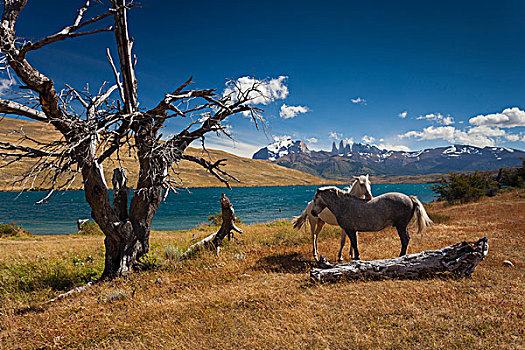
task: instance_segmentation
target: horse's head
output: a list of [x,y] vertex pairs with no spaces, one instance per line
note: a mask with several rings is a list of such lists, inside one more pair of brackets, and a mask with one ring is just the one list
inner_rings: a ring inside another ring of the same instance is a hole
[[368,174],[366,175],[362,175],[354,177],[354,182],[352,186],[351,193],[355,195],[355,196],[359,198],[363,198],[363,197],[367,200],[369,200],[373,198],[371,190],[371,183],[369,179],[369,175]]
[[326,190],[323,188],[321,188],[316,191],[315,197],[314,195],[313,205],[311,210],[311,214],[315,217],[318,217],[319,213],[321,213],[327,206],[325,202],[322,197],[322,193]]

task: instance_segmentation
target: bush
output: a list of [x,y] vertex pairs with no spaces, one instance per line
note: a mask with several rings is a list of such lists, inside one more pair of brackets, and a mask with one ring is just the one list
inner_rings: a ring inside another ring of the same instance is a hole
[[167,260],[174,261],[174,262],[180,260],[181,257],[183,253],[181,249],[177,247],[170,245],[169,245],[164,248],[164,256]]
[[520,188],[525,187],[525,159],[522,158],[522,166],[517,168],[511,169],[503,169],[505,168],[500,169],[497,178],[498,183],[503,186],[514,187]]
[[104,235],[99,226],[95,222],[91,221],[87,221],[81,226],[81,230],[77,232],[77,234],[82,235]]
[[0,224],[0,238],[7,237],[15,237],[28,236],[32,236],[32,233],[24,229],[21,225],[17,225],[14,223],[11,223],[7,224]]
[[143,270],[151,270],[156,269],[162,267],[164,263],[162,259],[156,253],[148,252],[150,253],[145,254],[139,258],[138,263],[138,267]]
[[[222,211],[220,211],[210,216],[209,215],[208,221],[211,223],[208,225],[213,226],[221,226],[222,224]],[[238,224],[242,224],[242,220],[238,217],[236,215],[234,223]]]
[[487,173],[476,172],[472,174],[467,174],[449,173],[448,178],[442,176],[437,185],[432,185],[431,189],[439,195],[438,200],[445,200],[450,203],[464,203],[477,200],[484,196],[493,196],[499,191],[499,184]]

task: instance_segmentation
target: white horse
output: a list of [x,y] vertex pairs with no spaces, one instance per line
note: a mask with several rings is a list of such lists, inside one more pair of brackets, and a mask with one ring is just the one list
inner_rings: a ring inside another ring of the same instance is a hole
[[[339,226],[337,220],[334,214],[327,208],[322,211],[317,217],[313,216],[311,212],[313,205],[313,201],[310,201],[306,208],[300,216],[294,218],[293,222],[294,228],[299,229],[304,225],[307,218],[309,222],[312,236],[313,254],[315,261],[318,261],[317,238],[325,223],[331,225]],[[368,174],[355,177],[352,185],[346,192],[355,197],[369,200],[373,198],[371,191],[371,184]],[[338,255],[338,261],[343,261],[342,255],[342,251],[345,245],[347,235],[342,228],[341,232],[340,249]],[[349,253],[352,257],[353,246],[351,245]]]

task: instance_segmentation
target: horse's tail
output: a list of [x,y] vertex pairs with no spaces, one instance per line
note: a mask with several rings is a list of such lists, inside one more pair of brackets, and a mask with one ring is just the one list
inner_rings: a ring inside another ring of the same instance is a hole
[[300,216],[295,216],[292,222],[293,224],[293,228],[296,229],[301,229],[305,223],[306,223],[308,214],[307,213],[308,207],[307,207]]
[[409,196],[412,201],[415,207],[415,209],[414,213],[416,217],[418,229],[418,234],[421,234],[427,226],[429,226],[433,224],[432,220],[430,218],[426,212],[426,211],[423,205],[418,199],[416,196]]

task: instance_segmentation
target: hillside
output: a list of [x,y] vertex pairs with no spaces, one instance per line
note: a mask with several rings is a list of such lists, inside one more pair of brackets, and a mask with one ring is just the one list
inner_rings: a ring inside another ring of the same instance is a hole
[[[209,155],[201,150],[189,147],[187,154],[213,160],[227,159],[226,165],[223,169],[242,181],[238,184],[232,181],[232,186],[269,186],[292,185],[315,185],[338,182],[324,179],[293,169],[289,169],[270,162],[266,160],[254,160],[233,155],[223,151],[215,150],[209,150]],[[58,139],[59,135],[52,127],[44,123],[7,118],[2,118],[0,122],[0,141],[15,142],[20,138],[20,134],[13,133],[12,131],[22,129],[29,136],[37,140],[50,139]],[[179,165],[178,170],[183,183],[189,187],[210,187],[223,186],[221,182],[211,175],[204,169],[196,164],[183,160]],[[29,170],[32,162],[25,160],[0,169],[0,190],[19,190],[21,185],[12,186],[13,181]],[[123,151],[121,155],[124,167],[128,169],[129,185],[136,183],[138,172],[137,163],[129,152]],[[111,184],[112,169],[116,162],[109,159],[104,165],[107,183]],[[79,177],[70,189],[78,189],[82,187]],[[46,188],[50,185],[37,181],[35,187]],[[0,166],[6,163],[0,160]]]
[[[0,239],[0,348],[47,349],[377,349],[525,349],[523,274],[525,250],[524,232],[525,192],[510,192],[475,203],[453,206],[434,203],[426,207],[437,223],[421,235],[413,235],[408,253],[431,250],[465,240],[472,241],[488,236],[489,253],[470,278],[457,279],[445,276],[415,280],[364,280],[319,284],[309,281],[309,270],[313,267],[310,234],[292,229],[289,221],[240,227],[245,231],[234,244],[226,242],[218,257],[215,253],[201,253],[185,261],[168,261],[161,269],[136,273],[128,278],[99,283],[84,293],[48,305],[41,303],[70,288],[85,283],[83,279],[100,275],[104,260],[102,236],[43,236],[15,239]],[[390,258],[399,254],[400,242],[394,227],[380,232],[359,234],[359,248],[363,260]],[[167,246],[185,248],[195,238],[203,237],[217,228],[211,227],[179,232],[152,232],[151,249],[162,257]],[[319,238],[319,251],[330,260],[335,259],[339,244],[340,230],[332,225],[323,229]],[[503,260],[513,261],[514,267],[504,266]]]

